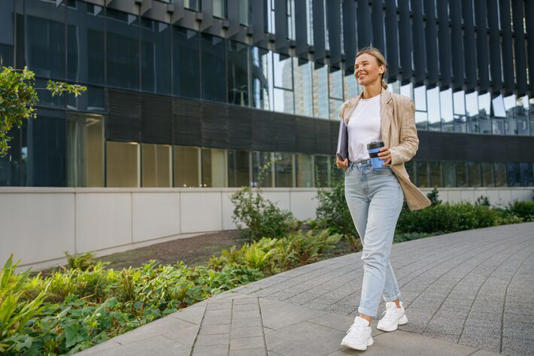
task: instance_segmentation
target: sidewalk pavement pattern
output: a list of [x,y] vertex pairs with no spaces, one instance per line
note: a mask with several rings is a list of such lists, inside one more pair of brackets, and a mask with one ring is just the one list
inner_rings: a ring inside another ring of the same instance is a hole
[[[330,259],[291,270],[223,293],[84,351],[82,355],[244,355],[248,356],[263,355],[275,356],[288,355],[350,355],[364,352],[368,355],[490,355],[498,353],[509,355],[534,355],[534,222],[467,231],[393,244],[391,259],[400,287],[409,322],[394,332],[382,332],[376,329],[377,319],[372,322],[375,343],[365,351],[356,351],[340,346],[340,342],[357,312],[363,275],[361,252]],[[385,308],[382,300],[378,313],[379,318]]]

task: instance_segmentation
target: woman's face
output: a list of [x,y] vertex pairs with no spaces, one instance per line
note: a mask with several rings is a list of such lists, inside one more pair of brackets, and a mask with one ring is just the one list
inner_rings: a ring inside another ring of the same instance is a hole
[[365,52],[356,58],[354,67],[355,71],[355,77],[358,83],[363,86],[373,83],[378,80],[380,81],[382,73],[384,73],[385,68],[383,65],[379,65],[377,59],[373,56]]

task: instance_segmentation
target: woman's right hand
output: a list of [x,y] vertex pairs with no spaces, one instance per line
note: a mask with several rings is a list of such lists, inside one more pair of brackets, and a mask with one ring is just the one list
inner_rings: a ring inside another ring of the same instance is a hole
[[336,164],[338,168],[347,169],[348,167],[348,158],[347,158],[344,160],[342,162],[336,154]]

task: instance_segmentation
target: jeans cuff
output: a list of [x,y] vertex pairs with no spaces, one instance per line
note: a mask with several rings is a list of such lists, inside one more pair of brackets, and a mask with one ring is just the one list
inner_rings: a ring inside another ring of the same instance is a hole
[[361,307],[358,307],[358,313],[363,314],[370,317],[374,319],[376,318],[376,311],[374,312],[371,311]]
[[383,296],[383,300],[386,302],[390,302],[396,300],[396,299],[400,299],[401,293],[399,293],[395,296],[390,298],[386,296]]

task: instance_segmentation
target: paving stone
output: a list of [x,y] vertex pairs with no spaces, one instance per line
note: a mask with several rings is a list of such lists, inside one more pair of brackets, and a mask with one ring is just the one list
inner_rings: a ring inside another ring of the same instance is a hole
[[469,356],[491,356],[499,354],[497,352],[493,352],[485,350],[479,350]]
[[230,347],[230,351],[234,351],[241,350],[250,349],[265,348],[265,342],[263,336],[249,336],[251,337],[233,338],[231,340]]
[[228,354],[228,345],[224,346],[218,345],[214,345],[212,346],[195,346],[193,350],[192,356],[227,356]]
[[265,348],[257,348],[255,349],[235,350],[230,350],[230,356],[266,356],[267,354]]
[[194,324],[200,325],[200,323],[203,317],[206,305],[199,306],[195,305],[181,310],[177,312],[170,315],[172,317],[187,321]]
[[230,341],[229,342],[230,338],[229,334],[215,334],[211,335],[201,334],[203,335],[198,335],[198,337],[195,343],[195,345],[201,346],[222,345],[228,345]]
[[225,334],[229,334],[230,332],[230,324],[224,324],[226,325],[207,326],[203,326],[200,330],[199,335],[206,335]]
[[522,339],[506,337],[507,336],[503,337],[502,353],[506,355],[526,355],[530,356],[533,354],[534,346],[534,340]]
[[251,337],[255,337],[259,336],[263,337],[263,330],[261,326],[253,326],[251,327],[232,327],[231,333],[231,337],[234,338]]
[[514,338],[527,339],[534,340],[534,322],[530,321],[531,322],[521,322],[513,319],[505,320],[503,330],[503,336]]
[[499,337],[489,334],[484,335],[480,333],[473,334],[468,330],[466,330],[459,340],[459,343],[465,345],[477,348],[482,348],[489,351],[495,352],[499,352],[500,344],[500,335]]
[[266,331],[266,335],[267,348],[285,356],[318,355],[325,355],[338,349],[341,341],[346,333],[316,324],[302,322],[277,330]]

